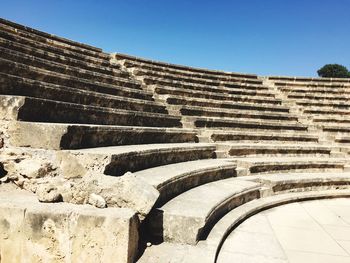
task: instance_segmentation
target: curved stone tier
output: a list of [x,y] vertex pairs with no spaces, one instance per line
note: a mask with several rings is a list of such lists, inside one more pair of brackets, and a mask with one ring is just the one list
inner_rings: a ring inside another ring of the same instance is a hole
[[[149,262],[205,262],[215,262],[226,237],[244,220],[263,210],[285,203],[321,198],[350,197],[350,134],[350,79],[303,78],[293,77],[269,77],[196,68],[154,61],[117,53],[107,54],[100,49],[52,35],[5,20],[0,18],[0,190],[10,185],[12,190],[0,193],[0,262],[12,262],[11,255],[19,262],[27,254],[30,262],[60,260],[56,262]],[[65,201],[57,204],[46,203],[51,195],[50,202]],[[21,245],[13,250],[14,242]]]

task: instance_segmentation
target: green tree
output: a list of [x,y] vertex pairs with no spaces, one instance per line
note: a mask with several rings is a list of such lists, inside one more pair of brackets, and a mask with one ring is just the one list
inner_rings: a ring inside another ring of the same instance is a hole
[[342,65],[336,64],[327,64],[320,69],[317,72],[320,77],[337,78],[348,78],[350,77],[350,73],[346,67]]

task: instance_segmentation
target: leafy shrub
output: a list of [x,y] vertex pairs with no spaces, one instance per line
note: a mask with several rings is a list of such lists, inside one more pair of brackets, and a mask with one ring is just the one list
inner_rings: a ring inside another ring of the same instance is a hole
[[350,73],[346,67],[342,65],[336,64],[327,64],[317,71],[317,72],[320,77],[337,78],[346,78],[350,77]]

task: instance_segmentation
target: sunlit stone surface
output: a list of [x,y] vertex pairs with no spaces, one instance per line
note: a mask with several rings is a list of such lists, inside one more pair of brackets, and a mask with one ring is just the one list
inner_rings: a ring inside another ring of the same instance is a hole
[[226,240],[219,255],[218,262],[222,263],[235,262],[249,263],[252,262],[271,262],[310,263],[314,262],[323,263],[346,263],[350,262],[350,199],[329,199],[323,200],[311,201],[289,204],[271,209],[260,213],[250,218],[243,223],[235,230],[230,235]]

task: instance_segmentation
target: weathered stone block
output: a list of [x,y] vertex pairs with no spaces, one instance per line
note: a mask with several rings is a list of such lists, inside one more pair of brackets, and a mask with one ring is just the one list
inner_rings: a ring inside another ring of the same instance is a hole
[[116,262],[121,263],[134,262],[137,251],[138,239],[138,220],[133,210],[113,208],[99,209],[88,206],[78,206],[67,204],[41,204],[25,201],[18,203],[1,199],[0,204],[0,250],[1,262],[97,262]]

